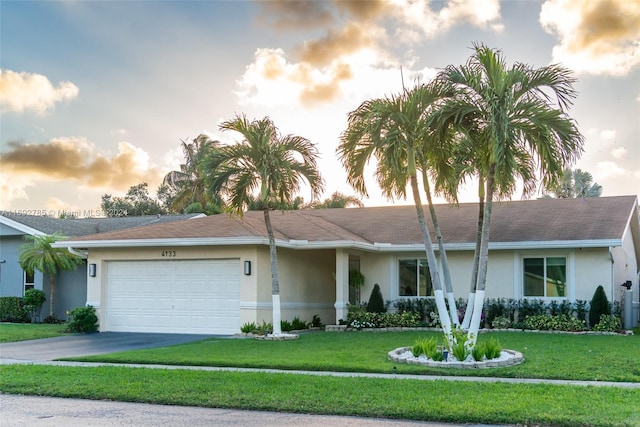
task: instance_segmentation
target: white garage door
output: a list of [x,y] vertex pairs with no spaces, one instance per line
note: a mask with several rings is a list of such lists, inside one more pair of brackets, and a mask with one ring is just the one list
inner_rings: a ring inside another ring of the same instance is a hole
[[216,260],[124,261],[108,262],[107,275],[105,318],[106,322],[105,329],[109,331],[216,334],[232,334],[240,331],[240,261],[236,259]]

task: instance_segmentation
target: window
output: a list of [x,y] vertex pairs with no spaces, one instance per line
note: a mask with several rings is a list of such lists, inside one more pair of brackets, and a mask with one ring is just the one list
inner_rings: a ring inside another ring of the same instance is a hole
[[24,291],[35,288],[34,274],[31,274],[26,271],[24,271]]
[[525,297],[566,297],[566,257],[542,257],[538,258],[524,258],[523,265],[524,276],[523,280]]
[[398,289],[400,297],[433,296],[433,288],[427,263],[425,259],[407,259],[399,261],[399,274]]

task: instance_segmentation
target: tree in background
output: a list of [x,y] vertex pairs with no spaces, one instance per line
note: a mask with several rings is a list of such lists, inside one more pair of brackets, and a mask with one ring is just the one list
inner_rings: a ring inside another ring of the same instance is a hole
[[231,213],[241,216],[257,195],[263,207],[263,214],[269,242],[272,283],[273,335],[281,335],[280,289],[275,238],[270,218],[270,210],[293,202],[303,180],[307,182],[311,190],[313,199],[322,192],[324,184],[317,167],[318,150],[308,139],[294,135],[282,136],[270,118],[250,121],[243,115],[220,124],[221,131],[234,131],[241,135],[243,140],[236,144],[221,147],[209,155],[203,164],[203,172],[207,175],[210,193],[226,196],[226,206]]
[[25,243],[19,247],[19,264],[26,272],[33,275],[35,270],[49,274],[50,291],[49,304],[49,315],[54,317],[54,309],[56,285],[56,274],[60,271],[71,271],[76,269],[78,265],[82,264],[83,260],[79,257],[71,253],[67,249],[51,247],[53,243],[59,240],[63,240],[67,237],[59,233],[55,233],[51,235],[24,235]]
[[124,197],[113,197],[107,193],[102,196],[101,208],[103,213],[109,217],[166,214],[167,210],[155,199],[149,195],[148,184],[145,182],[137,185],[131,186]]
[[211,140],[207,135],[201,134],[188,143],[182,139],[181,146],[185,160],[180,166],[180,170],[168,172],[165,176],[162,184],[158,190],[158,197],[169,211],[179,213],[205,213],[209,215],[221,213],[223,209],[222,202],[217,194],[212,194],[207,191],[206,182],[206,177],[202,170],[203,160],[211,153],[218,149],[220,145],[219,141]]
[[336,191],[328,198],[321,202],[315,202],[310,204],[309,207],[316,209],[335,208],[360,207],[364,206],[362,202],[359,198],[352,196],[348,196]]
[[601,196],[603,189],[601,185],[593,181],[593,177],[591,173],[578,169],[572,170],[568,168],[563,171],[558,181],[549,185],[545,189],[545,193],[544,198],[574,198],[597,197]]

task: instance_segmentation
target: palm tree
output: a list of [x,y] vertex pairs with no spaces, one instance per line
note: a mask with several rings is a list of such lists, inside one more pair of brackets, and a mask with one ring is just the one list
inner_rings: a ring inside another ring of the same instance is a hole
[[599,197],[602,193],[603,189],[601,185],[593,181],[593,177],[591,173],[578,169],[572,170],[567,167],[563,172],[558,182],[551,185],[546,188],[545,198],[551,198],[550,192],[557,198],[574,198]]
[[170,208],[175,211],[188,213],[189,207],[198,205],[209,214],[221,212],[221,201],[217,194],[210,195],[207,191],[204,175],[202,171],[202,162],[207,155],[218,149],[220,145],[219,141],[212,140],[206,135],[202,134],[193,139],[191,143],[181,140],[181,146],[185,159],[185,163],[181,164],[179,171],[171,171],[165,175],[162,186],[163,190],[173,193]]
[[344,208],[352,206],[355,207],[362,207],[364,206],[362,202],[359,198],[352,196],[348,196],[336,191],[330,196],[332,197],[326,199],[322,202],[311,203],[310,207],[315,209],[338,208]]
[[438,83],[444,85],[451,95],[439,109],[439,120],[454,124],[463,134],[468,135],[473,146],[473,159],[477,164],[485,185],[485,198],[479,249],[479,260],[475,290],[476,295],[468,334],[470,347],[475,346],[484,299],[488,261],[488,249],[493,197],[512,192],[523,169],[528,176],[539,175],[544,185],[548,185],[556,180],[567,165],[575,161],[582,151],[583,139],[574,122],[565,112],[577,94],[573,88],[574,79],[569,70],[557,65],[551,65],[536,69],[518,62],[508,69],[501,52],[481,45],[474,45],[474,52],[465,65],[447,67],[436,76]]
[[24,235],[25,243],[19,247],[19,264],[26,272],[32,275],[36,270],[49,274],[50,284],[49,313],[54,316],[54,307],[56,284],[56,275],[58,271],[68,271],[75,270],[82,262],[81,258],[71,253],[67,249],[59,248],[53,248],[52,244],[56,241],[67,238],[58,232],[50,235]]
[[204,170],[209,179],[209,187],[213,194],[223,194],[228,197],[227,204],[230,213],[242,216],[246,208],[257,195],[263,207],[264,219],[268,235],[270,254],[272,285],[273,335],[281,335],[280,293],[276,245],[270,218],[270,210],[292,202],[303,181],[307,182],[314,198],[322,192],[324,184],[317,167],[318,150],[308,139],[294,135],[281,136],[271,119],[267,117],[260,120],[249,121],[243,114],[221,124],[219,128],[223,131],[234,131],[242,135],[243,141],[234,145],[224,146],[209,155],[204,165]]
[[[422,235],[431,279],[433,285],[440,321],[446,336],[452,343],[451,322],[447,309],[430,232],[427,227],[419,189],[417,175],[425,145],[434,143],[429,137],[425,124],[431,107],[438,100],[439,95],[431,86],[420,85],[410,90],[404,90],[400,95],[364,101],[356,110],[349,113],[348,126],[341,136],[341,142],[337,149],[338,156],[347,172],[348,181],[357,192],[364,196],[368,196],[364,176],[365,167],[373,157],[377,162],[375,176],[384,196],[391,199],[395,197],[406,198],[407,181],[410,183],[420,230]],[[431,152],[438,151],[434,147]]]

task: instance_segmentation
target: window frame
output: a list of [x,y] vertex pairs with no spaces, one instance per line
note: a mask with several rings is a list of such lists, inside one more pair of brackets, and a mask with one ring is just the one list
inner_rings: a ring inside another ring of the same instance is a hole
[[35,270],[34,273],[30,275],[26,270],[23,270],[23,297],[28,289],[35,289]]
[[[434,298],[434,290],[430,275],[427,259],[417,256],[415,257],[401,257],[397,258],[396,265],[397,270],[396,277],[397,282],[396,293],[396,298]],[[416,276],[415,275],[416,295],[401,295],[402,282],[401,277],[401,273],[403,270],[401,266],[402,262],[411,262],[412,260],[415,264]],[[423,267],[426,272],[425,276],[427,280],[425,284],[425,294],[430,289],[432,293],[428,295],[420,295],[420,271]]]
[[[531,299],[556,300],[567,300],[571,299],[570,272],[570,266],[571,260],[569,254],[532,254],[528,255],[522,255],[520,259],[520,268],[521,292],[522,298]],[[543,295],[526,295],[526,269],[525,264],[527,260],[531,260],[534,259],[543,259],[543,279]],[[564,259],[564,296],[548,296],[548,259],[559,258]]]

